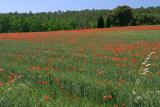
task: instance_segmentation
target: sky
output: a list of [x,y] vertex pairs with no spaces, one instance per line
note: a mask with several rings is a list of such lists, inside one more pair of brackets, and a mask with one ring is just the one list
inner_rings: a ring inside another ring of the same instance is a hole
[[160,0],[0,0],[0,11],[1,13],[14,12],[16,11],[21,12],[30,12],[28,11],[37,12],[42,12],[55,11],[60,10],[64,11],[69,10],[76,10],[93,9],[112,9],[119,5],[128,5],[134,8],[141,7],[141,6],[145,7],[154,6],[160,6]]

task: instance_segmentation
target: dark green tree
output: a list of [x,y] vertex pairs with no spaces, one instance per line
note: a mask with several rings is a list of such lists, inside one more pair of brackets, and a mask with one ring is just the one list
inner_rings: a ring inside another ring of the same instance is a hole
[[111,21],[109,15],[106,19],[106,27],[109,28],[111,27]]
[[130,24],[132,26],[136,26],[137,24],[137,19],[135,18],[134,17]]
[[113,9],[112,14],[111,12],[112,19],[112,23],[116,26],[125,26],[129,25],[132,21],[133,19],[133,15],[132,10],[129,6],[123,5],[125,6],[118,6],[117,8]]
[[97,28],[104,28],[104,20],[102,15],[100,15],[98,19],[97,26]]
[[10,26],[10,21],[8,16],[3,16],[1,17],[0,18],[0,32],[9,32]]

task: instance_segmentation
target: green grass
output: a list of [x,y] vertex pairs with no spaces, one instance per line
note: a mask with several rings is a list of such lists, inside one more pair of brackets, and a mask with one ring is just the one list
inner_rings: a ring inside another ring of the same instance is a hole
[[[81,33],[68,32],[60,33],[59,36],[50,36],[43,41],[39,41],[33,40],[29,41],[17,40],[0,40],[0,68],[5,72],[0,72],[0,81],[4,83],[0,88],[0,107],[107,107],[113,107],[117,105],[119,107],[124,107],[124,103],[128,107],[158,107],[160,104],[160,56],[159,51],[160,43],[160,31],[116,31],[112,32],[99,31],[95,32],[79,32]],[[141,73],[142,64],[147,56],[154,51],[157,53],[152,55],[149,61],[151,65],[149,68],[150,72],[144,76]],[[102,100],[103,96],[112,96],[112,99]],[[9,82],[11,75],[13,75],[14,82]],[[45,101],[45,96],[49,96],[49,100]],[[48,84],[40,84],[40,82],[48,82]]]

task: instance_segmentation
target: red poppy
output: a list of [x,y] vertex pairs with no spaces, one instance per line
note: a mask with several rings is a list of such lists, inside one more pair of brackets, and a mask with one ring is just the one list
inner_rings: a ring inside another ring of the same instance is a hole
[[111,100],[114,98],[110,95],[109,97],[108,95],[108,99]]
[[9,82],[13,82],[14,76],[13,72],[9,77]]
[[132,59],[132,63],[134,64],[138,61],[136,59]]
[[48,71],[50,69],[47,67],[45,67],[45,71]]
[[49,96],[45,95],[47,96],[44,96],[45,103],[46,102],[50,101],[49,100]]

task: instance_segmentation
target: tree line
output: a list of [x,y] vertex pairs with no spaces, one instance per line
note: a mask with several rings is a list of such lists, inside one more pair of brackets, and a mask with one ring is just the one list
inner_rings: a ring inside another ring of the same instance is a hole
[[124,5],[125,6],[119,6],[108,13],[107,17],[105,18],[101,15],[100,17],[99,15],[97,26],[99,28],[109,27],[116,26],[128,26],[145,25],[151,25],[160,24],[160,13],[157,12],[160,12],[160,8],[153,8],[155,7],[151,8],[151,7],[145,9],[141,7],[142,8],[137,9],[133,9],[128,6]]
[[29,32],[46,31],[67,30],[79,29],[92,28],[100,28],[116,26],[140,25],[149,24],[149,25],[160,24],[160,7],[154,7],[142,8],[144,7],[134,9],[129,7],[130,6],[118,6],[118,7],[112,10],[105,10],[107,9],[97,10],[95,9],[91,10],[71,11],[61,11],[51,12],[31,13],[33,12],[25,13],[20,13],[16,12],[12,13],[0,13],[0,31],[1,33],[6,32]]

